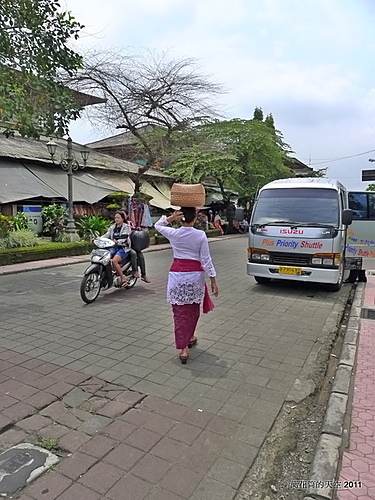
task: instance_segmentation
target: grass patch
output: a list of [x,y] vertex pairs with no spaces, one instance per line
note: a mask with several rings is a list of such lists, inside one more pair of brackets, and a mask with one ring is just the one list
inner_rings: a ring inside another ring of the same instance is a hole
[[37,444],[41,447],[50,451],[54,451],[59,449],[59,440],[56,438],[49,438],[39,437]]

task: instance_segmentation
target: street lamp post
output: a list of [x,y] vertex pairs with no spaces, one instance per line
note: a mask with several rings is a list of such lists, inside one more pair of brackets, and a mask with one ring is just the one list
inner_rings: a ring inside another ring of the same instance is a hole
[[[67,171],[68,181],[68,219],[66,231],[71,241],[77,240],[78,238],[74,221],[73,210],[73,172],[79,169],[84,169],[90,152],[86,149],[80,151],[84,165],[80,165],[74,156],[72,148],[72,139],[68,136],[67,143],[67,152],[61,156],[60,163],[61,168]],[[55,163],[54,157],[56,153],[57,145],[52,139],[46,144],[49,153],[50,153],[52,160]]]

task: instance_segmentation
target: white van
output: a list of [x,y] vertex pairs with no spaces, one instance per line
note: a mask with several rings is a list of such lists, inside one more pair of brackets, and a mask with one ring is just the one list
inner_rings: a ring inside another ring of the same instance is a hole
[[255,278],[258,283],[267,283],[272,279],[284,279],[327,284],[330,289],[336,291],[342,286],[345,264],[345,255],[347,227],[352,222],[352,211],[348,209],[348,194],[346,188],[338,181],[325,178],[290,178],[271,182],[264,186],[259,192],[250,221],[247,273]]

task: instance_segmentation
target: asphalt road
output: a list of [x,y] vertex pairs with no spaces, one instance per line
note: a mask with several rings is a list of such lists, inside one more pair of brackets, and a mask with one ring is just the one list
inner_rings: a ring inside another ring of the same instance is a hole
[[231,419],[236,425],[233,436],[243,448],[233,446],[233,450],[246,467],[250,467],[296,379],[300,374],[324,327],[345,305],[350,287],[343,287],[340,292],[333,293],[320,286],[282,282],[260,285],[246,275],[246,254],[247,242],[245,236],[211,243],[211,249],[218,276],[220,294],[214,311],[201,317],[198,332],[199,344],[191,350],[191,360],[184,366],[178,361],[173,342],[171,312],[165,299],[166,279],[172,256],[170,249],[146,254],[146,261],[152,284],[138,282],[134,289],[103,292],[95,303],[86,306],[80,298],[79,288],[85,263],[12,275],[0,276],[0,346],[104,379],[142,393],[152,395]]

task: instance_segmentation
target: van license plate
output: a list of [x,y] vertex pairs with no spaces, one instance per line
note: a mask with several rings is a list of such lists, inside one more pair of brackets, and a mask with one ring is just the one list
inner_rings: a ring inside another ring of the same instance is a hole
[[302,273],[302,268],[296,267],[283,266],[279,266],[279,274],[297,275],[301,275]]

